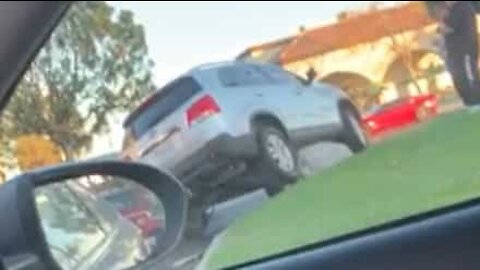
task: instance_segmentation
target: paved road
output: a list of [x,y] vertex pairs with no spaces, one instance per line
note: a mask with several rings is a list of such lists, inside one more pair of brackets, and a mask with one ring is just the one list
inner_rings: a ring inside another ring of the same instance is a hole
[[300,153],[300,158],[304,172],[304,174],[309,175],[318,173],[325,169],[329,168],[341,162],[346,159],[352,155],[351,151],[345,146],[341,144],[325,143],[320,143],[313,146],[303,149]]
[[[179,246],[158,268],[163,269],[188,270],[194,269],[200,260],[201,256],[212,240],[214,236],[222,231],[236,219],[241,217],[257,208],[269,198],[263,190],[259,190],[216,206],[211,217],[207,230],[207,235],[202,239],[185,239]],[[331,167],[351,156],[351,152],[344,146],[339,144],[325,143],[319,143],[319,144],[303,149],[300,154],[300,158],[304,173],[309,174],[317,173],[324,169]]]

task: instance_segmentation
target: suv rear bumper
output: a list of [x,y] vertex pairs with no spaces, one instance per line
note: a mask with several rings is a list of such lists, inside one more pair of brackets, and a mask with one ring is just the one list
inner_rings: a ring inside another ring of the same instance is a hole
[[215,137],[198,150],[185,159],[181,163],[174,167],[173,172],[182,182],[187,183],[196,178],[218,172],[239,160],[251,158],[257,155],[257,147],[255,137],[252,135],[246,135],[235,137],[225,133]]

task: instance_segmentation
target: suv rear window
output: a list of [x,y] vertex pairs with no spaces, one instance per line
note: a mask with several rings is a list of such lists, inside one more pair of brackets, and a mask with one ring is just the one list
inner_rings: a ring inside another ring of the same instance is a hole
[[238,65],[236,66],[231,66],[223,67],[218,70],[218,75],[220,81],[224,87],[240,87],[267,84],[271,81],[263,74],[254,69],[254,68],[247,65]]
[[185,77],[176,80],[163,88],[142,104],[126,121],[125,126],[130,129],[130,135],[137,139],[142,136],[157,123],[163,120],[197,93],[201,91],[201,87],[192,77]]

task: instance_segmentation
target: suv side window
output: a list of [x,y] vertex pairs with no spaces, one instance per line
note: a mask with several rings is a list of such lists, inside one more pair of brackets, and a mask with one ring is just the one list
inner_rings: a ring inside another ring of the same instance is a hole
[[246,65],[237,65],[231,66],[223,67],[218,70],[218,75],[220,81],[224,87],[241,87],[268,84],[270,83],[269,79],[263,74],[259,72],[254,68],[250,66]]
[[138,139],[154,126],[176,110],[196,94],[201,91],[201,86],[191,77],[183,77],[169,84],[159,91],[141,106],[143,110],[141,109],[137,116],[134,117],[129,125],[131,128],[131,134],[133,137]]
[[291,78],[287,75],[287,73],[280,68],[279,68],[272,66],[267,65],[263,66],[256,66],[254,67],[258,70],[268,78],[271,83],[276,84],[282,84],[289,83],[291,82]]

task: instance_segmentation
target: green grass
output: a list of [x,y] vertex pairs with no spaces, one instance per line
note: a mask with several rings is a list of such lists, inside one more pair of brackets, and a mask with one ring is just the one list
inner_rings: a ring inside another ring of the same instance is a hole
[[219,247],[215,249],[209,260],[209,266],[214,269],[259,258],[349,233],[430,210],[471,199],[480,196],[480,115],[462,112],[438,118],[422,126],[410,130],[373,147],[339,165],[294,186],[267,203],[255,212],[237,222],[229,228]]

